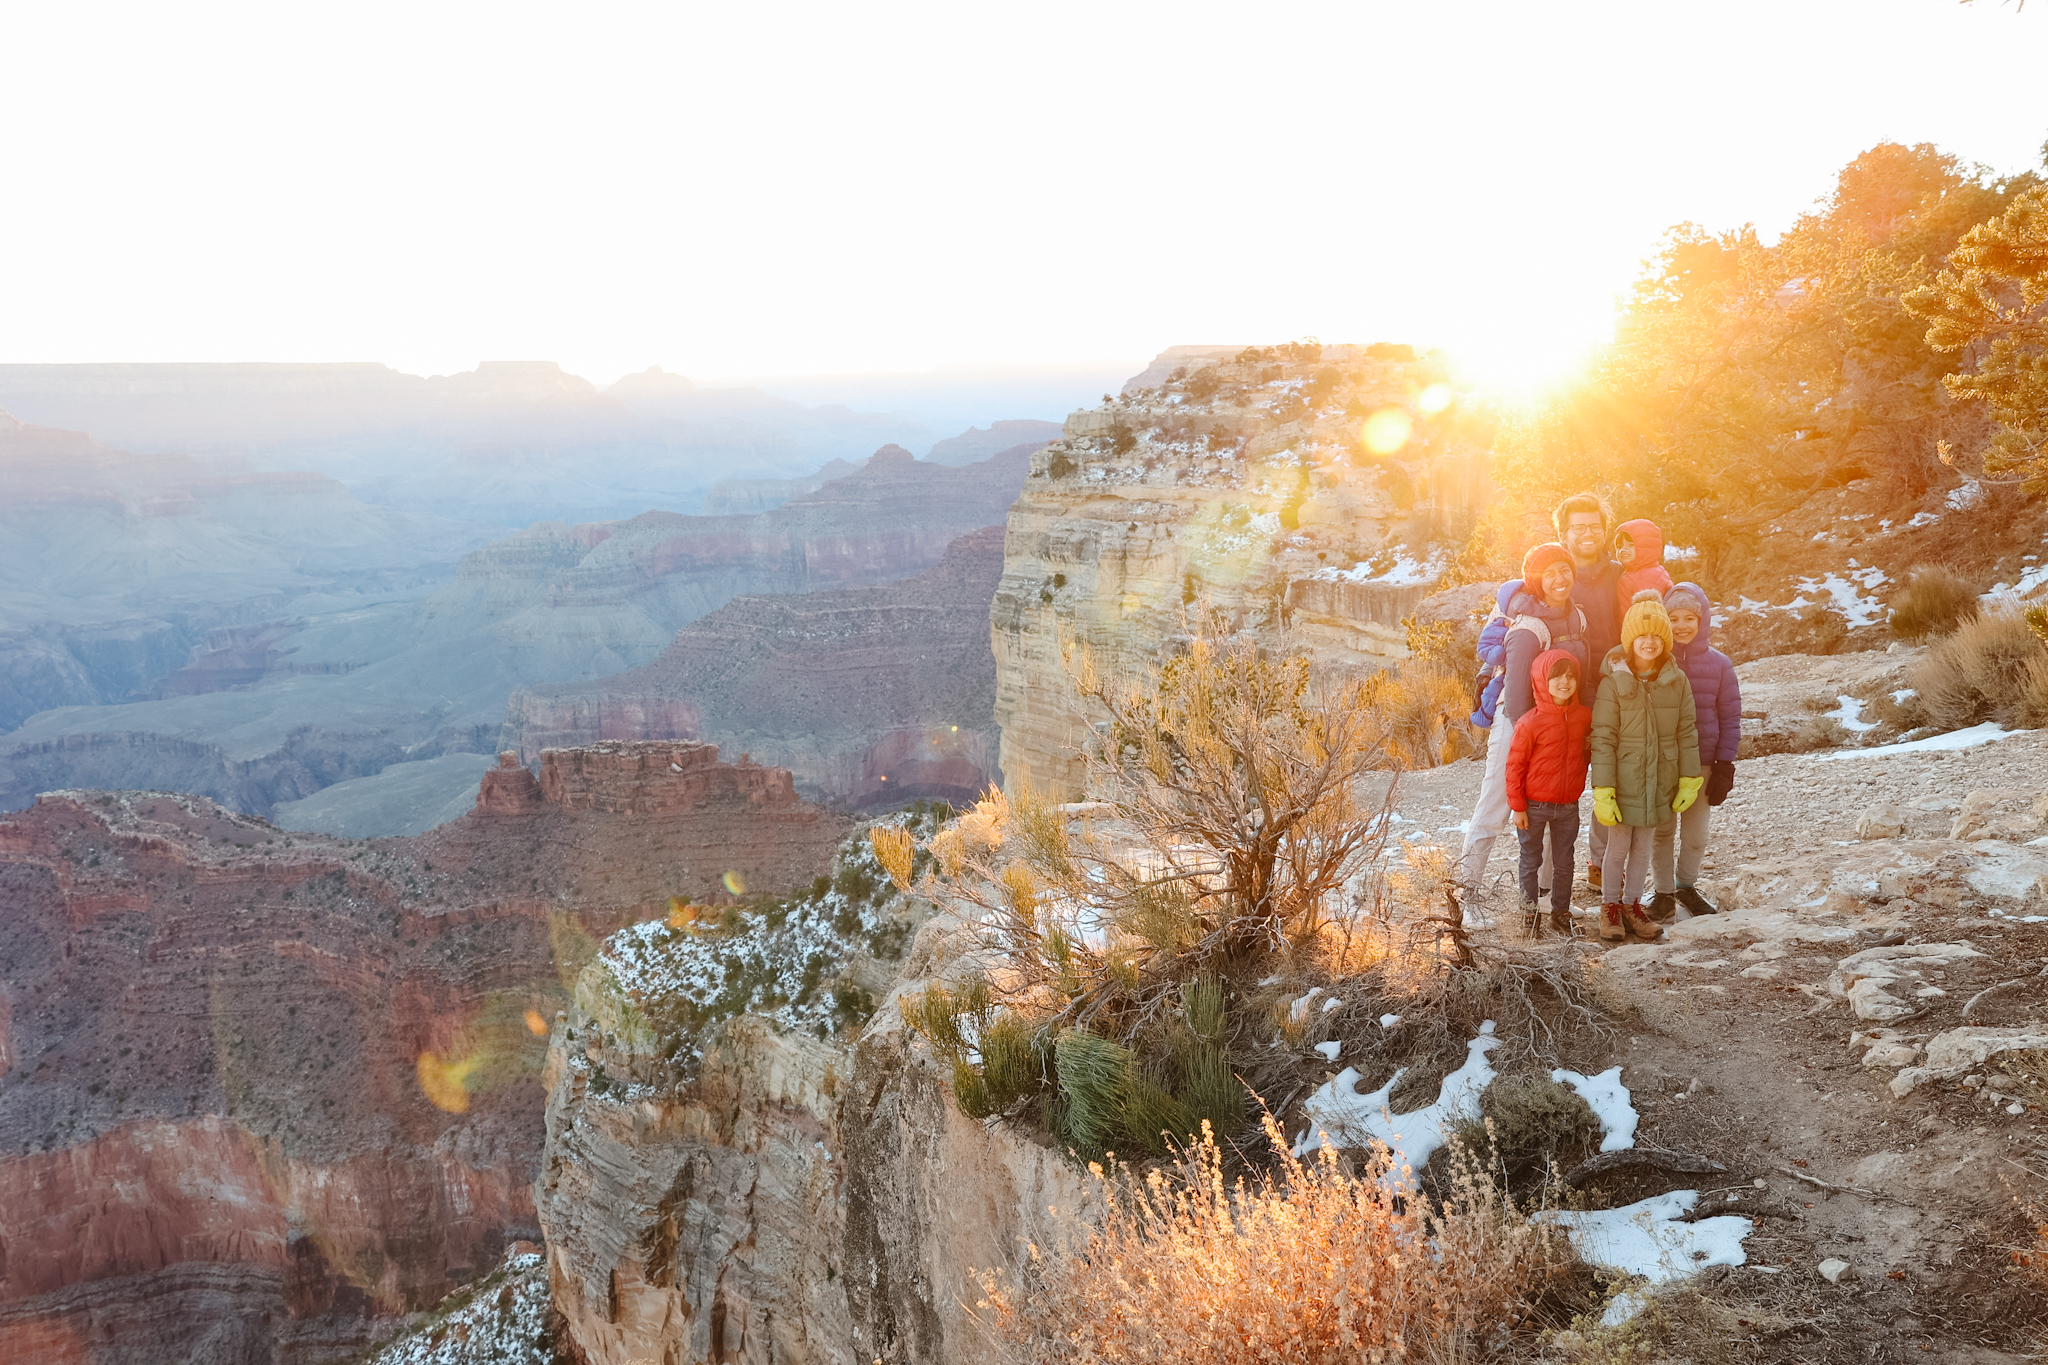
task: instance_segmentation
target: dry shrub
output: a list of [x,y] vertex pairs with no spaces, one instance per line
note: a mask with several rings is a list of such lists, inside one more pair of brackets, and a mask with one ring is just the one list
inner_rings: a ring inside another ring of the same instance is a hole
[[2041,665],[2048,660],[2048,652],[2018,611],[1996,611],[1967,622],[1931,648],[1907,677],[1931,723],[1951,730],[1991,720],[2012,724],[2024,710],[2038,705],[2048,709],[2048,677],[2043,677]]
[[1965,622],[1978,616],[1981,610],[1978,587],[1948,569],[1936,566],[1923,568],[1915,572],[1907,583],[1890,601],[1889,625],[1892,633],[1902,639],[1916,641],[1929,637],[1948,634]]
[[1439,661],[1410,661],[1398,670],[1376,673],[1365,682],[1364,701],[1378,716],[1386,734],[1394,764],[1405,770],[1447,765],[1479,749],[1468,717],[1474,703],[1467,675]]
[[1584,1099],[1568,1087],[1539,1074],[1527,1073],[1499,1078],[1488,1087],[1480,1099],[1481,1120],[1459,1127],[1458,1140],[1471,1151],[1486,1152],[1490,1146],[1502,1169],[1513,1174],[1556,1159],[1559,1152],[1584,1142],[1589,1134],[1598,1130],[1598,1119]]
[[1154,1169],[1140,1181],[1128,1169],[1091,1167],[1104,1212],[1098,1227],[1068,1215],[1066,1247],[1031,1248],[1030,1289],[1013,1276],[980,1274],[981,1302],[997,1331],[1034,1365],[1086,1361],[1112,1365],[1329,1365],[1389,1361],[1466,1362],[1482,1357],[1484,1340],[1524,1314],[1532,1294],[1568,1255],[1557,1231],[1519,1216],[1472,1161],[1463,1162],[1449,1198],[1432,1209],[1420,1198],[1399,1200],[1384,1181],[1386,1154],[1355,1176],[1327,1148],[1307,1163],[1295,1159],[1271,1117],[1264,1126],[1278,1159],[1276,1174],[1225,1184],[1222,1155],[1207,1129],[1170,1172]]

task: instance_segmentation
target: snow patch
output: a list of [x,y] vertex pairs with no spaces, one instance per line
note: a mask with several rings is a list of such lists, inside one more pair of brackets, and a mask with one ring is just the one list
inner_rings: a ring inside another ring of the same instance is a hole
[[1367,584],[1398,587],[1417,586],[1433,582],[1442,575],[1444,566],[1438,557],[1420,561],[1402,550],[1391,554],[1381,554],[1360,562],[1349,569],[1323,568],[1310,575],[1311,580]]
[[1315,1092],[1305,1104],[1313,1127],[1298,1138],[1293,1153],[1298,1157],[1325,1145],[1365,1147],[1376,1141],[1385,1145],[1395,1160],[1387,1181],[1403,1188],[1414,1188],[1416,1176],[1459,1124],[1479,1118],[1479,1098],[1496,1075],[1485,1055],[1499,1044],[1493,1020],[1482,1022],[1478,1036],[1469,1042],[1466,1062],[1443,1079],[1437,1100],[1426,1107],[1396,1116],[1388,1108],[1390,1093],[1408,1071],[1404,1066],[1380,1089],[1363,1095],[1356,1090],[1361,1074],[1349,1066]]
[[1677,1190],[1608,1211],[1550,1211],[1540,1214],[1564,1227],[1582,1258],[1592,1264],[1644,1278],[1652,1284],[1666,1284],[1714,1265],[1741,1266],[1747,1261],[1743,1240],[1755,1230],[1751,1219],[1734,1215],[1720,1215],[1689,1222],[1676,1221],[1693,1209],[1700,1195],[1697,1190]]
[[1835,710],[1825,713],[1826,718],[1836,720],[1846,729],[1858,734],[1865,733],[1878,727],[1880,722],[1861,720],[1862,701],[1849,695],[1838,695],[1839,705]]
[[1585,1101],[1599,1119],[1604,1137],[1599,1150],[1605,1152],[1633,1148],[1639,1117],[1632,1103],[1630,1092],[1621,1079],[1622,1067],[1616,1066],[1591,1077],[1561,1068],[1549,1073],[1552,1081],[1569,1086]]
[[1338,1057],[1341,1051],[1341,1045],[1339,1041],[1332,1040],[1316,1044],[1314,1050],[1321,1054],[1327,1061],[1334,1062]]
[[1940,519],[1940,513],[1924,512],[1918,513],[1906,523],[1907,529],[1916,529],[1933,524]]
[[2037,564],[2024,570],[2016,582],[2009,585],[2001,581],[1981,596],[1981,600],[1994,604],[2001,599],[2024,599],[2034,594],[2048,584],[2048,565]]
[[1979,725],[1917,740],[1867,748],[1840,750],[1819,755],[1817,761],[1838,761],[1851,758],[1882,757],[1902,754],[1960,750],[2009,737],[2034,733],[2030,730],[2008,730],[1994,722],[1987,722]]
[[1958,511],[1967,510],[1976,506],[1983,498],[1983,489],[1981,483],[1973,478],[1968,478],[1960,486],[1948,494],[1944,501],[1945,506],[1951,510]]

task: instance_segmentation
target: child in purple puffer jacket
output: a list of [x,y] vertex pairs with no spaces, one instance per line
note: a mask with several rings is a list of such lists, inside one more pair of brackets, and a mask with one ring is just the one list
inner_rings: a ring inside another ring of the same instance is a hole
[[1680,905],[1693,915],[1716,913],[1716,908],[1694,888],[1710,833],[1711,808],[1720,805],[1733,789],[1740,736],[1741,704],[1739,681],[1731,659],[1711,647],[1712,609],[1704,591],[1694,583],[1680,581],[1663,598],[1672,628],[1674,657],[1689,678],[1694,696],[1701,771],[1707,775],[1704,798],[1659,831],[1653,856],[1657,890],[1648,913],[1654,920],[1670,920]]

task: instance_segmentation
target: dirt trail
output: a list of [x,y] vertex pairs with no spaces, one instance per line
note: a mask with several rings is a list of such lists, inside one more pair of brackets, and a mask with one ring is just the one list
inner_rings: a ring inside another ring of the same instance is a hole
[[[1751,1325],[1748,1359],[1862,1361],[1890,1358],[1991,1361],[2037,1347],[2048,1332],[2048,1305],[2009,1268],[2011,1246],[2026,1230],[2016,1198],[2048,1202],[2042,1052],[2014,1053],[1943,1075],[1927,1049],[1960,1029],[2041,1030],[2048,1025],[2048,828],[2033,804],[2048,790],[2048,732],[2031,732],[1955,752],[1781,754],[1741,762],[1734,794],[1718,811],[1701,889],[1728,913],[1673,924],[1660,944],[1528,943],[1520,937],[1512,835],[1496,844],[1480,900],[1501,926],[1477,935],[1483,954],[1581,954],[1593,994],[1621,1024],[1619,1036],[1570,1062],[1585,1069],[1620,1063],[1641,1117],[1638,1145],[1705,1154],[1729,1167],[1727,1175],[1620,1177],[1598,1187],[1598,1203],[1616,1205],[1678,1187],[1703,1190],[1698,1215],[1738,1211],[1758,1220],[1743,1268],[1711,1270],[1691,1281]],[[1481,770],[1470,761],[1404,778],[1397,803],[1405,838],[1436,838],[1455,853]],[[1851,1263],[1855,1278],[1834,1285],[1816,1271],[1829,1256]],[[1582,834],[1575,904],[1588,911]]]

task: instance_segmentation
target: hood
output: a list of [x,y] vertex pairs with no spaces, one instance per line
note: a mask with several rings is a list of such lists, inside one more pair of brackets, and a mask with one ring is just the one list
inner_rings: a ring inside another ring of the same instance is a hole
[[1525,586],[1521,578],[1502,582],[1496,593],[1496,608],[1502,614],[1511,614],[1512,604],[1517,595],[1523,593]]
[[[1541,653],[1531,662],[1531,674],[1534,702],[1540,706],[1558,706],[1547,690],[1550,670],[1557,661],[1562,660],[1578,665],[1578,659],[1569,651],[1552,648]],[[1584,703],[1586,683],[1585,671],[1581,666],[1578,670],[1579,692],[1575,699],[1576,703]]]
[[1627,535],[1634,545],[1636,554],[1635,561],[1624,570],[1630,572],[1643,570],[1661,565],[1664,546],[1661,530],[1651,521],[1640,519],[1622,523],[1617,529],[1617,533]]
[[1697,612],[1701,621],[1701,628],[1690,645],[1674,645],[1674,653],[1681,657],[1688,657],[1711,648],[1713,627],[1711,603],[1702,588],[1690,581],[1677,583],[1663,598],[1667,613],[1682,605]]

